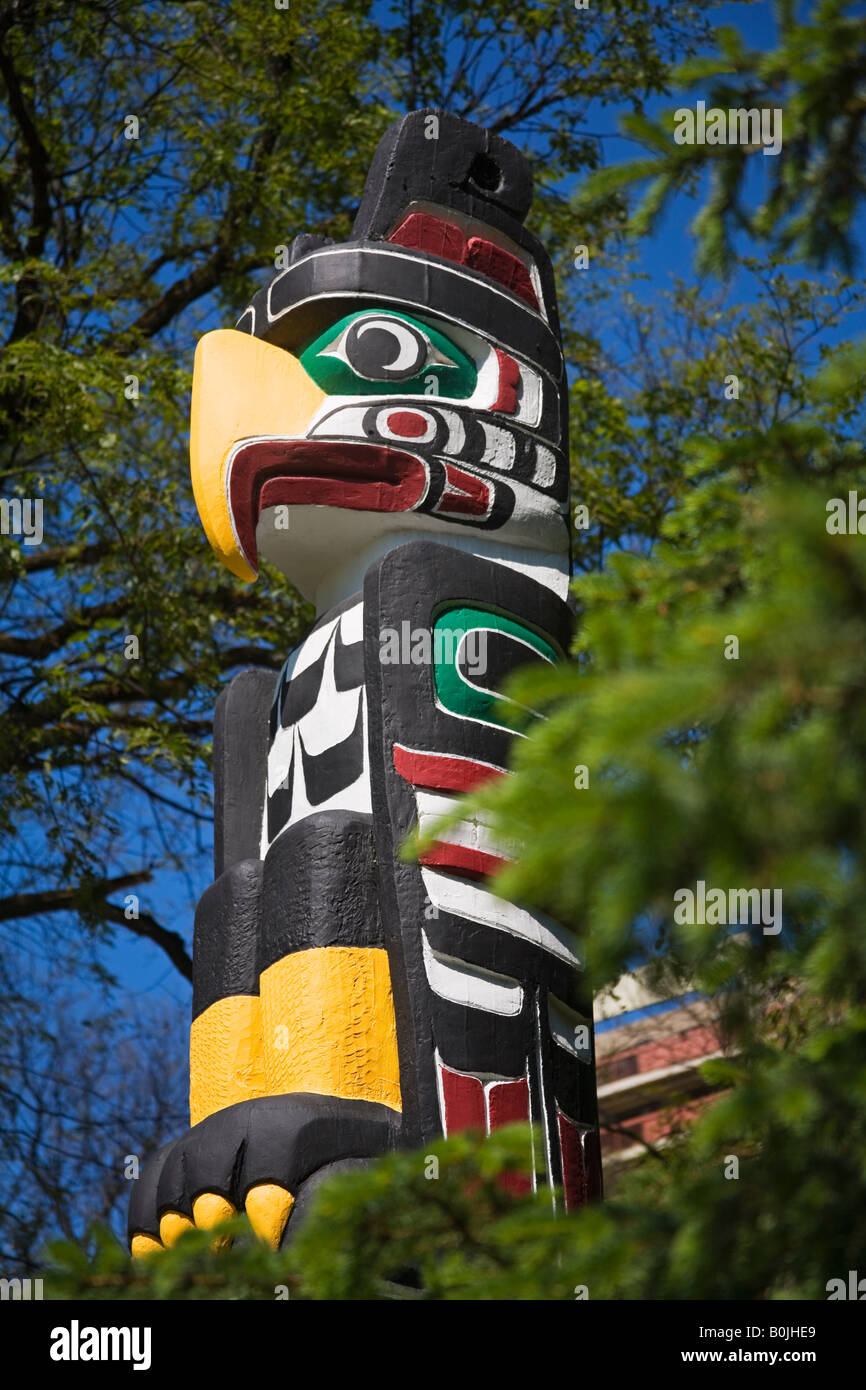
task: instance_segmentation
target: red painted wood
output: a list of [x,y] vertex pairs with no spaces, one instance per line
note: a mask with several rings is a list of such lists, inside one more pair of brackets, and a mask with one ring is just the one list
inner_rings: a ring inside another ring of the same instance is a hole
[[429,214],[411,213],[388,237],[389,243],[424,251],[462,264],[467,251],[467,243],[464,234],[457,226]]
[[453,871],[467,877],[480,879],[488,877],[507,865],[509,861],[505,858],[472,848],[443,841],[437,841],[429,850],[419,855],[419,862],[429,866]]
[[485,1106],[482,1083],[476,1078],[455,1072],[440,1062],[439,1066],[441,1078],[446,1133],[451,1134],[459,1130],[476,1129],[486,1132]]
[[406,438],[421,438],[427,433],[430,421],[415,411],[392,411],[387,418],[387,426],[392,433]]
[[491,406],[492,410],[510,414],[516,413],[517,407],[517,391],[520,381],[520,372],[518,364],[510,355],[499,349],[494,349],[499,367],[499,380],[497,397]]
[[557,1117],[563,1168],[563,1185],[567,1210],[575,1210],[601,1197],[601,1159],[598,1131],[583,1131],[557,1109]]
[[445,465],[446,477],[446,486],[435,512],[473,516],[484,516],[490,507],[491,492],[488,485],[482,480],[449,463]]
[[489,241],[478,237],[473,237],[469,239],[465,263],[467,267],[486,275],[501,283],[537,310],[538,303],[528,270],[520,259]]
[[476,236],[467,239],[458,226],[427,213],[411,213],[389,236],[387,242],[428,253],[466,266],[497,281],[537,310],[538,302],[528,269],[519,258],[485,238]]
[[229,486],[232,512],[240,544],[251,566],[258,562],[254,531],[263,508],[281,504],[297,505],[318,504],[351,509],[386,512],[411,510],[424,493],[428,472],[420,459],[395,447],[341,441],[292,440],[284,441],[254,441],[238,449],[233,460]]
[[506,770],[459,755],[450,755],[412,750],[395,743],[393,752],[394,766],[398,774],[414,785],[434,790],[468,792],[484,783],[506,775]]
[[513,1081],[498,1082],[490,1086],[488,1093],[488,1101],[491,1130],[504,1125],[529,1120],[529,1091],[526,1077]]
[[[488,1109],[490,1130],[509,1124],[529,1121],[529,1094],[528,1083],[525,1077],[514,1081],[498,1082],[488,1088]],[[500,1186],[517,1195],[524,1195],[532,1190],[531,1176],[523,1172],[508,1172],[500,1175]]]

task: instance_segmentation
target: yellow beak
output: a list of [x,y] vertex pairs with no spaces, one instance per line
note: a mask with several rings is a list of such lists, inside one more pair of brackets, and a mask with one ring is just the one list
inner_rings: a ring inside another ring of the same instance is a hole
[[199,340],[195,355],[192,391],[190,442],[191,477],[197,508],[207,538],[222,563],[237,576],[252,583],[257,577],[237,542],[226,486],[227,461],[233,446],[243,440],[265,436],[288,438],[305,437],[312,417],[327,397],[307,374],[299,360],[290,353],[250,335],[232,329],[210,331]]

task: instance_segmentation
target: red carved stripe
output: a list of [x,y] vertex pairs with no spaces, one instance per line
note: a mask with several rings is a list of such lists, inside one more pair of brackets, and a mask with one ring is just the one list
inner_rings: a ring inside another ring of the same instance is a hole
[[557,1109],[557,1118],[562,1159],[564,1195],[567,1210],[575,1210],[600,1197],[602,1187],[600,1146],[597,1130],[581,1130]]
[[519,258],[485,238],[474,236],[467,239],[459,227],[435,216],[423,213],[412,213],[386,238],[390,244],[401,245],[409,249],[420,250],[457,263],[493,279],[538,310],[538,300],[527,268]]
[[514,414],[517,409],[517,388],[520,382],[520,372],[518,364],[510,355],[499,349],[494,349],[499,367],[499,378],[497,399],[491,405],[492,410],[510,414]]
[[[529,1120],[529,1092],[527,1080],[523,1078],[515,1081],[493,1083],[488,1089],[489,1130],[505,1125]],[[531,1176],[522,1172],[501,1173],[499,1181],[501,1186],[517,1195],[523,1195],[532,1190]]]
[[504,1125],[529,1120],[529,1092],[526,1077],[513,1081],[498,1082],[491,1085],[488,1092],[490,1130]]
[[392,749],[395,771],[408,782],[431,790],[469,792],[487,782],[506,775],[507,770],[462,756],[412,750],[396,743]]
[[471,878],[486,878],[507,865],[509,861],[505,858],[472,848],[444,841],[437,841],[429,850],[419,855],[419,862],[428,866],[454,871]]
[[428,214],[411,213],[388,238],[389,242],[413,249],[421,250],[462,264],[467,251],[467,243],[463,232],[455,225]]
[[466,266],[490,277],[501,283],[537,310],[538,302],[527,268],[521,260],[488,240],[472,236],[468,243],[468,250],[465,262]]
[[447,1136],[459,1130],[474,1129],[486,1130],[484,1096],[482,1083],[476,1078],[457,1073],[438,1061],[441,1081],[443,1104],[443,1125]]
[[255,440],[240,446],[234,456],[229,483],[229,502],[240,546],[250,565],[256,569],[258,561],[255,533],[261,510],[274,505],[330,505],[348,509],[387,512],[412,510],[427,488],[427,471],[422,459],[400,449],[379,445],[340,441],[290,440]]
[[600,1138],[597,1128],[589,1131],[582,1132],[581,1139],[583,1151],[585,1171],[587,1175],[587,1201],[593,1201],[600,1200],[603,1194],[603,1174],[600,1142]]

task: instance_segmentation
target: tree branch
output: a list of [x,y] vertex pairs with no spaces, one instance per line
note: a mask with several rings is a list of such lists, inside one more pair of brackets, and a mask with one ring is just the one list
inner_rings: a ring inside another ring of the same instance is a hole
[[123,927],[136,935],[150,940],[161,949],[184,978],[192,981],[192,962],[182,937],[177,933],[162,926],[149,913],[142,913],[136,918],[128,918],[123,907],[108,902],[105,894],[152,880],[152,873],[146,870],[105,880],[85,882],[73,887],[12,894],[0,899],[0,921],[14,920],[57,911],[73,911],[90,914]]

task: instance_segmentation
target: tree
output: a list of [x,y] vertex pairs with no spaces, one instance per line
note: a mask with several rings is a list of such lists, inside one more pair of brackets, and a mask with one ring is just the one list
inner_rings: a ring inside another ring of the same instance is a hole
[[130,1187],[145,1153],[178,1132],[186,1111],[187,1068],[185,1043],[174,1010],[163,1001],[114,999],[96,1010],[93,983],[87,989],[82,962],[54,959],[45,964],[28,963],[23,954],[9,953],[0,965],[3,999],[0,1008],[0,1172],[0,1256],[5,1276],[41,1276],[45,1233],[57,1233],[86,1250],[90,1224],[99,1221],[123,1238]]
[[704,276],[695,283],[676,277],[670,288],[646,300],[643,277],[628,258],[604,273],[605,288],[594,290],[595,341],[583,338],[580,371],[570,389],[570,411],[575,569],[588,574],[603,567],[607,557],[621,548],[652,554],[660,538],[664,520],[694,485],[683,461],[690,437],[728,439],[761,432],[777,424],[795,421],[810,409],[841,440],[862,424],[862,399],[855,390],[846,402],[815,403],[809,393],[811,376],[865,300],[859,281],[838,273],[820,281],[804,277],[779,256],[763,260],[751,255],[737,259],[735,287],[721,287]]
[[[599,986],[659,946],[707,992],[719,996],[737,1059],[705,1064],[706,1075],[729,1088],[667,1160],[625,1180],[607,1209],[578,1218],[568,1246],[597,1297],[825,1298],[831,1281],[855,1266],[866,1232],[862,1195],[866,1131],[866,959],[861,921],[864,883],[864,554],[859,507],[864,455],[854,428],[862,410],[866,346],[844,347],[795,387],[775,344],[747,334],[734,340],[747,361],[764,351],[757,384],[764,408],[719,434],[710,421],[679,446],[687,480],[650,551],[612,554],[603,573],[585,575],[576,586],[584,614],[578,665],[525,679],[513,694],[549,717],[521,747],[516,777],[482,798],[504,835],[523,839],[527,851],[501,881],[502,890],[585,925],[588,970]],[[850,132],[829,154],[837,171],[858,156],[859,125],[849,126],[853,28],[838,6],[820,5],[812,28],[794,26],[783,9],[783,56],[814,40],[809,62],[791,66],[794,113],[813,109],[814,66],[822,65],[825,130]],[[712,922],[678,926],[673,911],[678,891],[700,879],[723,888],[774,885],[784,900],[784,928],[777,938],[760,927],[744,942]],[[829,235],[818,247],[793,210],[809,208],[818,173],[796,139],[780,157],[774,212],[751,222],[778,254],[797,242],[803,255],[851,260],[852,244]],[[818,227],[847,229],[850,184],[824,184]],[[730,204],[718,200],[707,207],[697,227],[704,248],[721,247]],[[590,789],[574,793],[570,768],[578,760],[590,767]],[[696,168],[718,156],[707,147],[688,151]],[[736,1182],[723,1171],[730,1154],[741,1160]],[[741,177],[743,151],[724,156]]]

